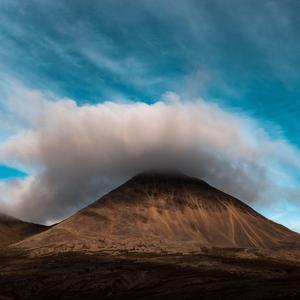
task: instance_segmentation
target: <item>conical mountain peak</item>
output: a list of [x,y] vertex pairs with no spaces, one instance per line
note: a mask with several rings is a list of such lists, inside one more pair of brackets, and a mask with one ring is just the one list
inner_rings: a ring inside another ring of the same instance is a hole
[[299,240],[299,235],[282,226],[270,221],[256,212],[243,202],[214,188],[203,181],[174,171],[152,170],[138,174],[117,188],[73,216],[43,233],[23,241],[19,246],[27,248],[46,249],[50,251],[80,250],[131,251],[142,251],[153,252],[166,251],[175,252],[198,251],[203,247],[271,248],[280,246],[291,241]]

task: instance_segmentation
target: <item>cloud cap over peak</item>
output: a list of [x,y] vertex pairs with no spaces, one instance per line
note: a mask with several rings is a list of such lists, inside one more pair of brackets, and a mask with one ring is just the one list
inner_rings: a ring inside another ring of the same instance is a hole
[[[6,140],[0,147],[0,160],[5,163],[22,168],[31,175],[23,179],[2,183],[0,187],[2,198],[1,207],[7,212],[22,218],[37,222],[49,223],[64,218],[137,173],[150,169],[160,168],[177,169],[190,175],[202,178],[211,184],[249,203],[262,203],[281,200],[286,190],[285,182],[295,180],[294,170],[300,168],[300,155],[297,149],[290,145],[284,140],[273,140],[259,125],[246,116],[226,111],[216,104],[199,99],[195,101],[183,101],[177,94],[170,92],[164,94],[161,100],[151,104],[140,102],[107,102],[96,104],[77,105],[72,99],[54,99],[40,92],[23,90],[22,98],[10,96],[7,107],[17,108],[13,113],[20,119],[27,120],[27,129]],[[22,105],[26,97],[26,110]]]

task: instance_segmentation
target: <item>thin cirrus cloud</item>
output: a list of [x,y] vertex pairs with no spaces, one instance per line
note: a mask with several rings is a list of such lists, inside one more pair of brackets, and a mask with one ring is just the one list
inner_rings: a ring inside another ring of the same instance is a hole
[[269,207],[283,200],[294,203],[300,191],[295,187],[297,181],[296,172],[300,167],[300,152],[283,139],[272,139],[260,125],[247,116],[227,111],[217,105],[202,99],[188,101],[171,92],[165,93],[160,100],[150,104],[139,102],[107,102],[96,104],[79,105],[72,99],[61,98],[38,91],[22,89],[7,99],[5,106],[22,125],[23,129],[2,142],[0,146],[0,162],[25,170],[29,175],[25,178],[0,182],[1,199],[0,204],[1,210],[27,220],[48,224],[63,219],[135,174],[142,171],[155,168],[170,168],[179,169],[192,176],[196,176],[252,205]]

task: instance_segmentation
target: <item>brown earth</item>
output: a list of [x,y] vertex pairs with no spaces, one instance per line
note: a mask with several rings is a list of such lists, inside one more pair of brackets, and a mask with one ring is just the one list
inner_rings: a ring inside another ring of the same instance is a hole
[[215,249],[200,255],[165,255],[134,253],[124,253],[117,256],[111,256],[101,253],[87,254],[71,252],[48,256],[30,257],[18,252],[0,253],[0,300],[15,300],[19,299],[42,300],[56,300],[129,299],[147,299],[151,300],[166,299],[250,299],[300,299],[300,265],[293,263],[265,258],[245,259],[239,258],[237,254],[233,255],[232,250]]
[[[16,247],[33,250],[37,254],[67,251],[108,251],[117,253],[124,250],[144,253],[145,252],[189,253],[202,252],[203,247],[259,249],[263,252],[281,253],[285,252],[286,256],[294,256],[300,248],[300,235],[286,228],[267,219],[239,200],[216,189],[201,180],[189,177],[179,173],[165,173],[150,172],[137,175],[127,182],[76,214],[45,232],[30,237],[16,245]],[[288,255],[286,251],[281,249],[289,249]]]

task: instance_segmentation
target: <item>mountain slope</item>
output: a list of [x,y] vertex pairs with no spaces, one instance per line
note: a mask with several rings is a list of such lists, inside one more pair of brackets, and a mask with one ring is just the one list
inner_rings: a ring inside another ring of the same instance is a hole
[[24,239],[34,234],[40,233],[40,232],[44,231],[47,227],[42,225],[25,222],[12,217],[0,213],[0,247],[4,247],[10,244],[15,243]]
[[155,252],[159,251],[183,252],[198,251],[202,246],[215,247],[255,248],[266,249],[291,245],[299,241],[299,235],[278,224],[267,219],[259,214],[242,202],[212,187],[203,181],[177,173],[160,173],[153,172],[139,174],[127,182],[63,222],[45,232],[20,242],[17,246],[42,251],[95,250],[126,250]]

